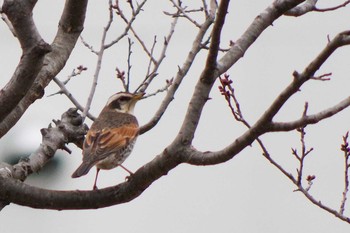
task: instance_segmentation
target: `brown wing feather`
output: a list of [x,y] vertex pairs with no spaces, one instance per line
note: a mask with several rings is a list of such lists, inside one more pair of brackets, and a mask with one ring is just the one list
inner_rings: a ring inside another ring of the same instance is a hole
[[89,131],[86,137],[85,142],[83,148],[83,160],[87,162],[88,161],[95,164],[97,162],[104,159],[110,154],[121,149],[126,146],[128,142],[136,137],[138,133],[138,124],[129,124],[124,126],[116,128],[106,128],[99,132]]

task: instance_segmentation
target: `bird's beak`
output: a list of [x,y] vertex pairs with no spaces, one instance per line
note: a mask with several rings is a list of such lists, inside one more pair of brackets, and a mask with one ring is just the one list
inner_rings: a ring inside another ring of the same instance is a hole
[[136,104],[136,102],[138,102],[143,97],[145,93],[136,93],[138,94],[134,94],[134,97],[133,95],[132,99],[129,104],[128,108],[128,112],[133,112],[134,108]]
[[133,100],[135,100],[135,102],[141,99],[142,99],[142,97],[146,94],[144,93],[138,93],[134,95]]

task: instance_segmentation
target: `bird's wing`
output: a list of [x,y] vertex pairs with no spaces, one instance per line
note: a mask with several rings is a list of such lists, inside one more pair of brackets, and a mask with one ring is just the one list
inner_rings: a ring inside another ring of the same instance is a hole
[[122,149],[128,145],[129,141],[133,140],[137,136],[138,132],[138,124],[129,124],[121,127],[115,128],[106,128],[101,131],[89,131],[86,137],[83,148],[83,161],[90,161],[94,163],[102,160],[112,153],[114,153]]

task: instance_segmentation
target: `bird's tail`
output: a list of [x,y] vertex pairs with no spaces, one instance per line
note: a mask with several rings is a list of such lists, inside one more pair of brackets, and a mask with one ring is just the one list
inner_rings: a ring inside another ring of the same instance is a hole
[[89,171],[94,165],[93,163],[89,163],[83,162],[75,171],[71,176],[73,178],[77,178],[87,174]]

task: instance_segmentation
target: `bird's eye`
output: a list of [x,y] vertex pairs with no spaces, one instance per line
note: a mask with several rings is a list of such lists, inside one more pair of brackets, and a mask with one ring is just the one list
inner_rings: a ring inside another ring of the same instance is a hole
[[124,102],[129,101],[131,98],[127,96],[123,96],[119,98],[119,101]]

